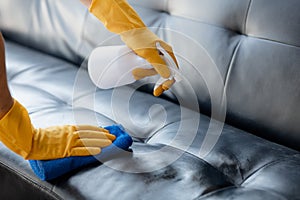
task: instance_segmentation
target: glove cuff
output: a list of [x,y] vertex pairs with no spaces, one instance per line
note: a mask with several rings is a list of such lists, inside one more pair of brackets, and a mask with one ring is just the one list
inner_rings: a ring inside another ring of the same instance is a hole
[[145,25],[133,8],[124,0],[92,0],[91,7],[90,5],[89,11],[99,19],[104,25],[108,30],[114,33],[119,34],[122,32],[137,28],[145,27]]
[[33,132],[33,128],[29,115],[27,111],[19,102],[14,99],[14,103],[12,107],[8,112],[0,121],[0,140],[11,150],[25,158],[27,157],[31,149],[32,140]]

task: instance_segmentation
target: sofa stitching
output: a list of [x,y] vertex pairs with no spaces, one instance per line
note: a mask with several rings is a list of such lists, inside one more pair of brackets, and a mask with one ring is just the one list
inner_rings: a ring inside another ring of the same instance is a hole
[[[198,157],[198,158],[203,160],[208,163],[213,167],[223,174],[228,180],[230,180],[231,184],[232,183],[237,181],[232,180],[229,176],[224,173],[216,167],[214,166],[205,159],[205,158],[206,157],[202,158],[195,154],[191,153],[187,151],[185,151],[183,152],[185,152],[191,155]],[[233,157],[234,157],[235,160],[237,164],[238,170],[242,180],[244,180],[244,176],[241,169],[242,167],[241,168],[241,163],[237,157],[232,153],[229,154]],[[149,137],[147,139],[143,142],[147,144],[155,135],[157,135],[159,131],[160,131],[166,127],[173,124],[177,123],[179,122],[174,122],[170,123],[165,125],[165,126],[158,130]],[[168,145],[168,146],[172,146],[174,148],[178,149],[182,151],[183,150],[172,145]],[[165,145],[167,145],[166,143]]]
[[[234,32],[235,32],[237,31],[223,26],[220,26],[223,24],[219,24],[209,23],[205,21],[200,20],[196,18],[191,17],[186,15],[172,15],[173,14],[169,12],[168,13],[170,16],[171,14],[174,19],[175,18],[187,20],[202,24],[203,24],[216,27],[217,28],[218,28],[231,31]],[[134,5],[135,8],[140,8],[144,9],[146,8],[140,5]],[[162,11],[152,8],[147,8],[148,10],[152,10],[157,12],[161,12]]]
[[247,8],[244,21],[243,26],[243,34],[246,34],[246,30],[247,26],[246,28],[249,13],[251,5],[252,5],[252,0],[250,0]]
[[[208,23],[204,21],[198,20],[195,18],[187,16],[182,15],[180,16],[173,15],[172,17],[174,18],[183,19],[191,21],[202,24],[215,27],[221,29],[228,31],[230,31],[234,33],[238,32],[237,31],[232,29],[228,27],[221,26],[221,24],[218,24]],[[256,36],[253,36],[245,34],[241,34],[255,39],[259,39],[269,41],[275,42],[275,43],[287,45],[299,48],[300,46],[293,44],[292,44],[285,42],[279,41],[274,39],[274,40],[267,38],[260,37]],[[145,8],[139,5],[135,5],[135,7],[143,8]],[[155,9],[148,8],[148,9],[155,10]],[[245,23],[244,25],[241,26],[245,26]]]
[[184,152],[184,153],[192,156],[197,158],[199,160],[203,162],[211,167],[223,175],[226,180],[227,181],[231,184],[233,185],[228,187],[237,187],[236,183],[225,174],[216,167],[203,158],[200,157],[195,154],[192,153],[181,149],[172,145],[161,143],[155,143],[158,144],[164,145],[170,147],[171,147],[180,151]]
[[300,48],[300,45],[293,44],[285,42],[280,41],[273,39],[267,38],[256,36],[248,35],[249,38],[253,38],[257,40],[261,40],[271,42],[273,42],[277,44],[286,45],[290,47]]
[[169,126],[177,123],[180,123],[185,120],[191,120],[189,119],[181,119],[178,121],[173,121],[167,124],[165,124],[160,128],[158,129],[154,132],[148,137],[145,139],[145,143],[147,143],[155,136],[161,131],[164,131],[162,130]]
[[229,186],[227,187],[221,188],[208,193],[203,195],[201,195],[197,198],[195,199],[198,200],[205,199],[210,196],[216,193],[231,189],[237,189],[237,187],[235,186]]
[[184,152],[184,153],[192,156],[197,158],[199,160],[203,162],[211,167],[222,174],[223,175],[225,176],[223,177],[227,179],[225,180],[232,184],[232,186],[235,186],[236,188],[236,184],[233,182],[232,181],[230,178],[229,180],[227,175],[226,175],[221,171],[206,160],[205,159],[198,156],[194,154],[187,151],[181,149],[172,145],[170,145],[159,143],[160,144],[170,147],[171,147],[180,151]]
[[275,164],[288,159],[284,158],[280,158],[282,159],[277,159],[263,165],[255,170],[250,174],[246,177],[245,178],[240,184],[240,185],[244,184],[247,180],[256,174],[260,171],[263,170],[263,169]]
[[165,124],[160,128],[158,129],[154,132],[148,137],[144,139],[144,143],[148,143],[152,138],[158,134],[159,134],[160,130],[161,131],[170,125],[177,123],[179,123],[179,121],[173,121],[175,122],[171,122],[167,124]]
[[[242,165],[240,161],[236,155],[232,152],[229,152],[228,150],[227,155],[228,155],[233,157],[235,161],[238,168],[238,171],[240,175],[242,180],[244,180],[244,175],[242,171]],[[235,182],[235,183],[237,182],[233,179],[234,178],[227,175],[224,175],[228,177],[228,179],[229,179]]]
[[241,39],[237,45],[234,50],[231,58],[230,61],[227,72],[226,71],[225,77],[224,88],[222,98],[222,103],[225,103],[226,96],[228,84],[230,75],[232,70],[233,70],[233,66],[235,61],[236,56],[240,46],[241,46],[243,40]]

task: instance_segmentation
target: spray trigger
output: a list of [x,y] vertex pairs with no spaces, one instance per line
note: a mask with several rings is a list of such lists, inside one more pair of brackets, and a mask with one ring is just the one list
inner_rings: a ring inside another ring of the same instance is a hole
[[171,74],[170,77],[166,78],[164,78],[160,77],[160,78],[156,83],[154,90],[164,83],[164,82],[168,80],[172,80],[174,78],[176,82],[180,82],[182,79],[182,75],[181,77],[180,72],[176,64],[173,59],[165,49],[161,46],[159,42],[156,42],[156,46],[158,50],[159,50],[162,55],[162,59],[166,62],[167,66],[169,69]]

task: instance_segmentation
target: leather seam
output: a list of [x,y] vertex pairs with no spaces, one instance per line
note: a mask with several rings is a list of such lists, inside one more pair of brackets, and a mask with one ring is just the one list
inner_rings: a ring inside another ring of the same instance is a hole
[[[227,178],[228,176],[226,175],[221,171],[206,160],[204,159],[206,158],[202,158],[200,157],[195,154],[189,152],[185,150],[183,150],[179,148],[172,145],[160,143],[155,143],[158,144],[164,145],[170,147],[171,147],[178,150],[179,151],[181,151],[189,155],[194,157],[208,165],[214,169],[219,172]],[[228,182],[232,184],[232,186],[235,186],[235,182],[234,184],[231,180],[227,179],[226,179]],[[154,144],[150,144],[148,145],[152,145]]]
[[158,129],[149,136],[150,137],[145,138],[144,143],[148,143],[152,138],[158,134],[159,134],[160,130],[161,131],[170,125],[175,124],[181,122],[179,121],[175,121],[168,124],[165,124],[165,125]]
[[259,36],[247,35],[247,37],[252,38],[257,40],[261,40],[269,42],[271,42],[282,45],[285,45],[296,48],[300,48],[300,44],[299,46],[294,44],[292,44],[285,42],[280,41],[273,39],[261,37]]
[[241,39],[237,45],[236,46],[233,53],[231,58],[230,61],[227,72],[226,73],[225,77],[224,88],[223,92],[224,92],[222,96],[222,101],[223,103],[226,98],[227,89],[230,75],[232,70],[233,70],[233,66],[236,58],[237,53],[239,49],[239,47],[240,47],[243,40],[242,37]]
[[[172,15],[172,17],[176,18],[190,21],[201,24],[214,27],[220,29],[221,29],[235,33],[237,32],[237,31],[228,27],[224,26],[221,25],[223,24],[213,23],[209,23],[205,21],[201,20],[199,20],[196,18],[185,15],[174,15],[170,12],[167,13],[170,15]],[[163,11],[153,8],[146,8],[140,5],[134,4],[134,7],[151,10],[156,12],[160,13]]]
[[25,175],[25,174],[20,172],[20,171],[13,168],[2,162],[0,162],[0,166],[2,166],[9,171],[14,174],[18,175],[19,179],[20,178],[37,189],[37,190],[42,191],[46,193],[52,197],[53,198],[58,200],[62,200],[64,198],[62,198],[57,194],[53,192],[53,190],[39,184],[34,181]]
[[197,155],[192,153],[185,150],[183,150],[179,148],[172,145],[161,143],[156,143],[152,144],[147,144],[150,145],[159,144],[173,148],[179,151],[181,151],[187,154],[196,158],[200,161],[208,165],[217,171],[224,176],[225,180],[229,183],[233,185],[229,187],[236,187],[236,185],[233,181],[232,183],[232,179],[229,179],[229,177],[221,171],[206,160],[204,159],[206,158],[202,158],[198,156]]
[[283,159],[278,159],[265,164],[255,170],[244,179],[240,184],[241,187],[249,178],[250,178],[256,174],[260,171],[263,170],[263,169],[268,167],[272,165],[280,162],[286,160],[286,158],[281,158]]
[[199,196],[197,199],[197,200],[206,199],[206,198],[215,194],[219,192],[220,192],[231,189],[237,189],[240,187],[237,187],[233,185],[234,186],[229,186],[215,190],[203,195]]
[[249,3],[248,7],[247,8],[245,17],[243,27],[243,34],[246,34],[247,23],[250,10],[250,8],[252,4],[252,0],[250,0]]

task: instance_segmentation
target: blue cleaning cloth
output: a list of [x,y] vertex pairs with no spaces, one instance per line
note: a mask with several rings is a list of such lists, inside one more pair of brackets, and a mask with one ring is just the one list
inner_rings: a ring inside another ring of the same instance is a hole
[[116,138],[113,142],[113,144],[109,146],[102,149],[101,153],[95,156],[76,156],[57,159],[51,160],[29,160],[30,165],[34,173],[42,180],[51,180],[63,175],[76,169],[86,166],[90,164],[99,162],[110,158],[122,152],[122,150],[128,150],[132,143],[132,138],[125,132],[124,128],[120,125],[114,125],[105,127],[103,127],[116,136]]

